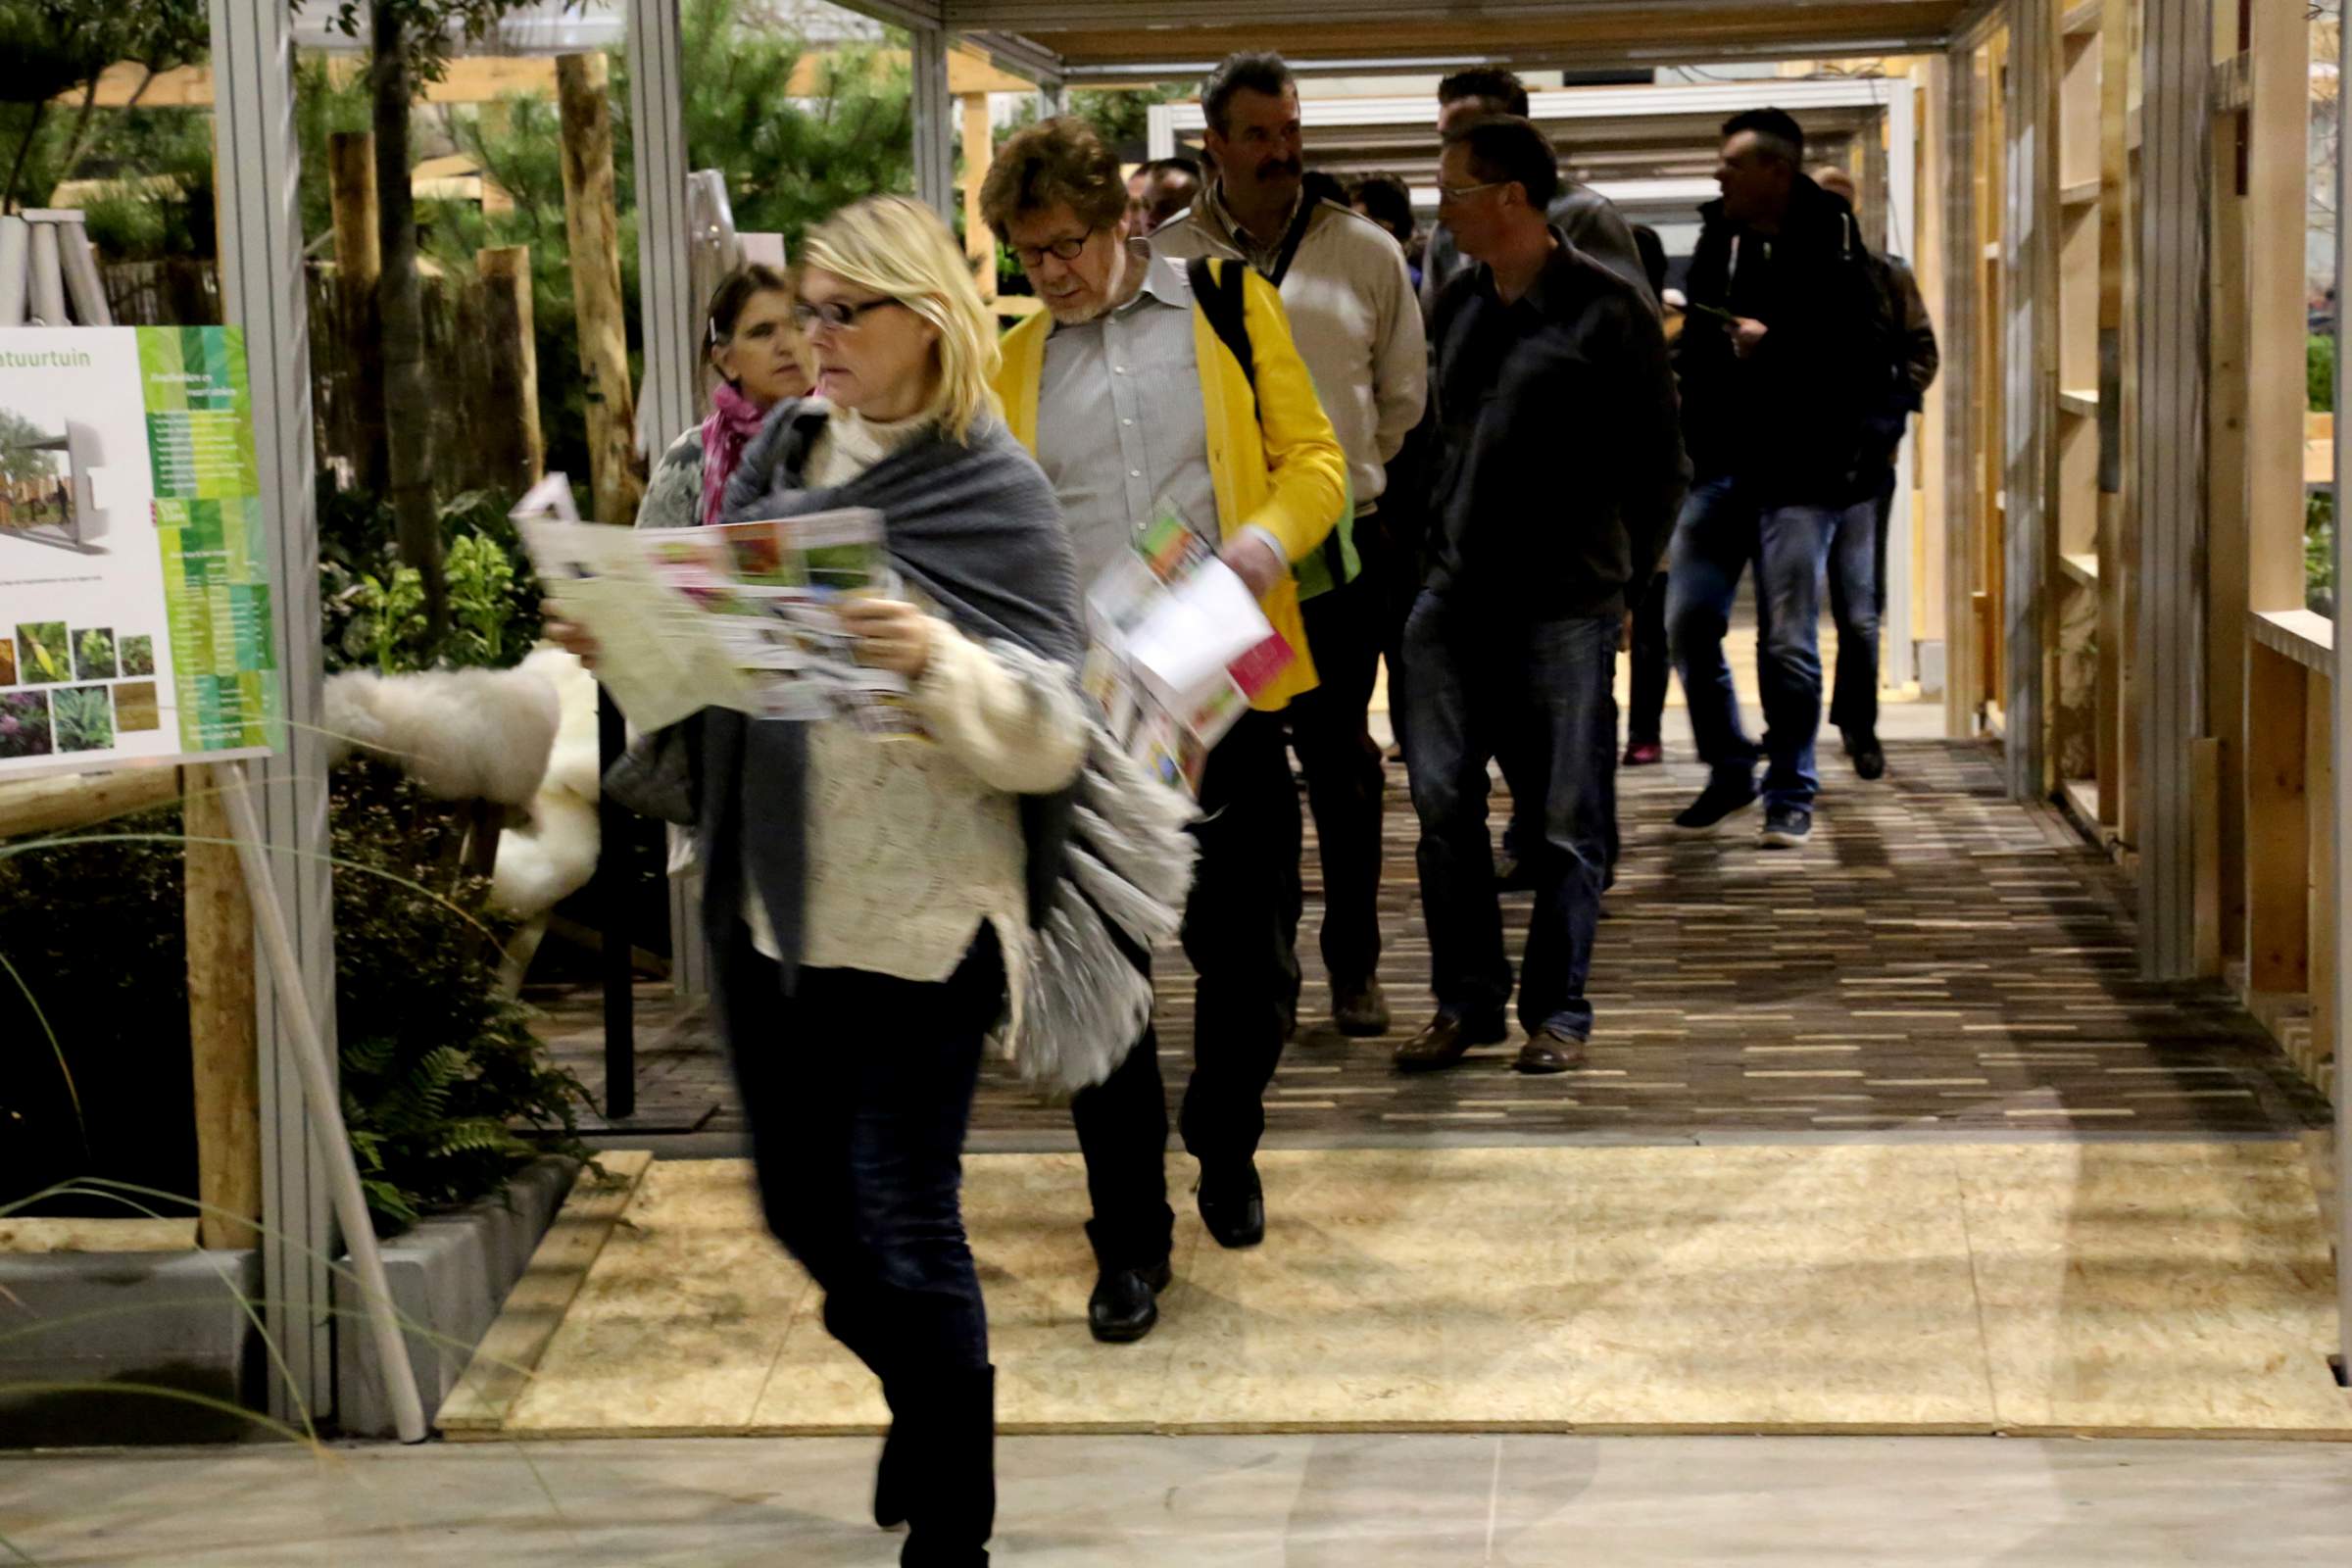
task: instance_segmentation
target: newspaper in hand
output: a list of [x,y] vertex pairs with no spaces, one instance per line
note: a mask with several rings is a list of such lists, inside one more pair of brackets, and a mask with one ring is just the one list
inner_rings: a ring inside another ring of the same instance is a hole
[[1214,555],[1172,504],[1163,500],[1136,554],[1117,561],[1099,577],[1086,595],[1091,647],[1081,680],[1103,710],[1108,729],[1123,749],[1167,784],[1197,796],[1208,754],[1262,690],[1295,661],[1296,651],[1272,627],[1245,585]]
[[580,523],[562,475],[555,475],[528,494],[513,514],[551,602],[599,640],[599,679],[640,732],[664,727],[706,707],[723,707],[760,717],[808,720],[837,716],[881,734],[916,734],[905,677],[859,664],[835,608],[844,597],[897,595],[901,587],[884,546],[881,514],[858,509],[685,529],[633,529]]

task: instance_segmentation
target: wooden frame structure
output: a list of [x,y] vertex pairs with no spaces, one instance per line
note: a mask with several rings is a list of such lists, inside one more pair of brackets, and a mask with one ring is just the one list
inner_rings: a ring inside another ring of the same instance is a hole
[[[2302,251],[2303,8],[2293,0],[1846,0],[1771,8],[1715,0],[1494,0],[1472,20],[1411,0],[1265,0],[1246,22],[1209,0],[860,0],[860,9],[910,29],[921,194],[946,214],[954,205],[955,36],[1057,99],[1064,83],[1164,79],[1197,74],[1234,47],[1282,49],[1306,72],[1439,71],[1485,60],[1528,67],[1906,55],[1928,57],[1920,188],[1944,194],[1918,221],[1922,279],[1946,346],[1945,383],[1926,426],[1945,522],[1941,547],[1920,550],[1912,589],[1941,600],[1946,711],[1954,732],[2002,735],[2017,797],[2072,802],[2136,876],[2143,973],[2164,981],[2219,976],[2233,962],[2257,997],[2294,997],[2309,1015],[2306,1066],[2345,1094],[2327,1057],[2343,1032],[2348,860],[2337,826],[2352,798],[2334,737],[2352,733],[2352,698],[2335,679],[2332,625],[2301,610],[2301,319],[2289,270],[2258,262]],[[313,1012],[332,1026],[323,769],[317,739],[319,670],[289,16],[281,0],[213,0],[224,295],[248,341],[294,744],[261,778],[262,820]],[[284,1002],[263,975],[258,1012],[270,1325],[311,1408],[332,1402],[326,1186],[304,1127]],[[649,364],[691,366],[676,0],[629,0]],[[651,392],[666,429],[685,422],[678,379],[665,375]]]

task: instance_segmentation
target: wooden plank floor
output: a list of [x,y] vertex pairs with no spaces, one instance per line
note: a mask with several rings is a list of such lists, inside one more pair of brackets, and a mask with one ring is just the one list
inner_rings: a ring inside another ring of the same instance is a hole
[[[1328,1003],[1315,951],[1320,888],[1310,839],[1301,1028],[1269,1094],[1270,1145],[1371,1144],[1450,1134],[1477,1141],[1722,1141],[1752,1137],[2273,1136],[2326,1124],[2328,1108],[2220,987],[2157,987],[2135,980],[2129,886],[2046,813],[2005,800],[1993,751],[1964,742],[1890,742],[1890,776],[1862,785],[1837,756],[1834,737],[1821,759],[1826,782],[1814,843],[1800,855],[1766,854],[1754,847],[1752,815],[1715,839],[1680,840],[1667,824],[1704,778],[1690,761],[1620,774],[1626,856],[1599,935],[1590,991],[1598,1015],[1589,1069],[1555,1078],[1523,1078],[1507,1070],[1512,1045],[1481,1052],[1449,1074],[1401,1078],[1388,1064],[1393,1042],[1427,1019],[1427,944],[1412,877],[1414,826],[1400,767],[1392,766],[1382,917],[1396,1034],[1389,1041],[1346,1041],[1318,1026]],[[649,987],[640,999],[639,1115],[618,1130],[734,1132],[742,1123],[707,1023]],[[992,1065],[974,1110],[975,1138],[985,1147],[1066,1147],[1068,1117]],[[601,1036],[595,996],[543,997],[545,1034],[601,1100]],[[1179,956],[1161,965],[1161,1041],[1173,1098],[1191,1051],[1191,976]],[[1515,952],[1528,900],[1505,900]]]

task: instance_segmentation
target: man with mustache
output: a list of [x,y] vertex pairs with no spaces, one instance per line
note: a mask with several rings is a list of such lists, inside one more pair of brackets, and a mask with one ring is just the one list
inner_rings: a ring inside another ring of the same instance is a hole
[[1387,482],[1386,469],[1424,414],[1429,358],[1403,251],[1389,233],[1340,201],[1318,200],[1305,190],[1300,105],[1295,76],[1279,55],[1244,53],[1230,56],[1204,83],[1205,143],[1216,169],[1188,214],[1153,233],[1154,252],[1182,260],[1211,256],[1246,262],[1279,291],[1298,349],[1348,458],[1352,506],[1318,556],[1298,566],[1305,629],[1322,684],[1290,709],[1291,738],[1306,776],[1326,893],[1320,947],[1330,981],[1333,1021],[1345,1035],[1373,1038],[1389,1031],[1390,1011],[1378,978],[1384,768],[1366,719],[1385,637],[1384,599],[1374,575],[1412,565],[1374,558],[1372,517]]

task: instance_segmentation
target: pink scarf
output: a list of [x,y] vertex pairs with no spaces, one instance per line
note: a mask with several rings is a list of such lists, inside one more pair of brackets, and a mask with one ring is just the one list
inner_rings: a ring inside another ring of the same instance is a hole
[[710,525],[719,522],[727,482],[737,467],[747,444],[763,423],[768,411],[751,401],[733,385],[722,381],[712,393],[713,412],[700,427],[703,452],[702,524]]

